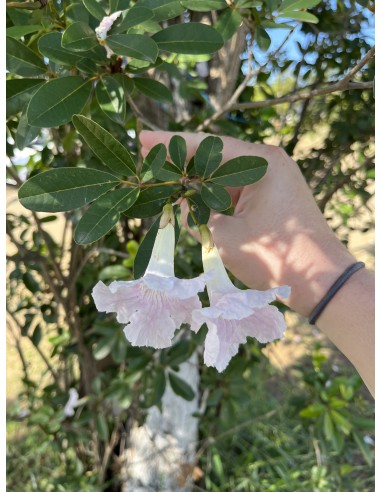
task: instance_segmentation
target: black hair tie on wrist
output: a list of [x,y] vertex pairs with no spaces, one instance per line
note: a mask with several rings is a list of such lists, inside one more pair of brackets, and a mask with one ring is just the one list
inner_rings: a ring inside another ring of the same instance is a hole
[[366,265],[362,262],[357,262],[347,268],[343,273],[334,283],[323,298],[313,310],[308,320],[310,324],[314,325],[321,314],[325,308],[339,290],[354,273]]

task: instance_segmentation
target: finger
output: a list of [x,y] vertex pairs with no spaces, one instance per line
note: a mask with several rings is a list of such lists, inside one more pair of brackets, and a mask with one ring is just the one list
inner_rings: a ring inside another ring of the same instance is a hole
[[160,143],[164,144],[168,148],[169,143],[171,138],[176,135],[182,136],[185,140],[187,145],[187,160],[189,160],[195,153],[201,141],[205,139],[209,134],[203,133],[174,132],[158,131],[149,131],[145,130],[140,133],[139,137],[142,146],[141,151],[144,158],[151,149],[151,148]]

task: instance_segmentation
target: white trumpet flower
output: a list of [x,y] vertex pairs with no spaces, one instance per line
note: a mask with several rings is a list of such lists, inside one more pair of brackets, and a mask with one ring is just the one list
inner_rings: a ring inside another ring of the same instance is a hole
[[220,373],[226,368],[230,360],[237,352],[241,343],[245,343],[248,336],[256,338],[261,343],[269,342],[282,337],[286,326],[283,316],[276,307],[268,305],[277,297],[286,298],[290,296],[290,289],[287,285],[263,291],[249,290],[242,290],[235,287],[229,278],[222,261],[217,248],[214,244],[209,229],[205,226],[199,226],[202,240],[202,256],[207,288],[211,307],[195,310],[192,314],[194,323],[191,327],[197,326],[196,332],[204,322],[208,325],[208,331],[205,342],[204,361],[208,366],[214,366]]
[[64,408],[64,415],[68,417],[72,417],[73,416],[75,412],[74,408],[76,407],[79,397],[79,394],[75,388],[70,388],[69,391],[69,399]]
[[107,287],[101,280],[94,288],[92,293],[97,309],[108,313],[116,311],[118,323],[128,323],[124,329],[125,337],[135,346],[148,346],[156,348],[164,348],[169,346],[176,330],[183,322],[192,325],[192,311],[201,308],[201,304],[197,294],[205,288],[205,279],[203,275],[193,279],[179,279],[174,276],[175,220],[172,205],[165,205],[149,264],[143,277],[133,281],[114,281]]
[[103,18],[100,24],[95,30],[96,36],[99,42],[106,50],[107,54],[107,58],[109,58],[115,53],[109,47],[106,42],[107,34],[110,29],[114,23],[118,18],[121,15],[122,11],[116,11],[110,15]]

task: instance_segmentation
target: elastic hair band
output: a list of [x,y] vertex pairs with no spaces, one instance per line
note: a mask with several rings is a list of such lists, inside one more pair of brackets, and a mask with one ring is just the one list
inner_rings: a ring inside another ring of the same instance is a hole
[[347,268],[343,273],[334,283],[323,298],[313,310],[308,320],[310,324],[314,325],[321,314],[325,308],[339,290],[354,273],[366,265],[362,262],[357,262]]

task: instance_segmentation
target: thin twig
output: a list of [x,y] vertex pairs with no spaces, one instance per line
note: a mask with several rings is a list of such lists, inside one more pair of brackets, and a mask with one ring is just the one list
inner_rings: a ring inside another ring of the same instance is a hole
[[150,129],[154,131],[160,131],[165,129],[156,125],[150,121],[143,115],[130,96],[127,96],[126,98],[136,117]]
[[214,113],[211,117],[207,119],[196,128],[196,131],[202,131],[210,125],[214,121],[220,118],[227,112],[234,108],[239,97],[252,80],[254,80],[278,54],[290,37],[294,31],[296,27],[296,25],[288,34],[284,40],[281,44],[269,57],[266,62],[262,65],[254,72],[252,72],[252,46],[251,44],[249,49],[248,66],[248,71],[244,79],[233,94],[230,99],[226,102],[222,108]]
[[235,110],[257,109],[276,105],[284,103],[288,103],[308,99],[327,94],[339,91],[353,90],[358,89],[362,90],[373,88],[373,81],[365,82],[351,83],[350,79],[374,56],[375,50],[373,47],[358,64],[342,79],[323,88],[311,90],[306,92],[303,90],[300,92],[280,97],[263,101],[259,101],[235,104],[229,109]]

